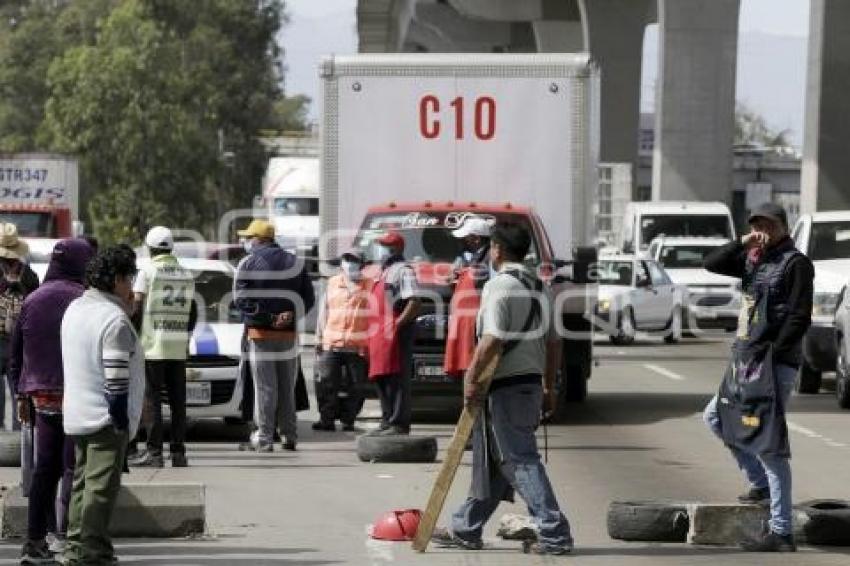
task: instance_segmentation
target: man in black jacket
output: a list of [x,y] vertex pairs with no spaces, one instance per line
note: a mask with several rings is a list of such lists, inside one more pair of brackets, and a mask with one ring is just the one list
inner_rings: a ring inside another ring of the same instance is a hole
[[[705,267],[709,271],[742,279],[742,306],[735,347],[737,351],[759,351],[772,344],[775,381],[780,404],[779,418],[764,434],[787,434],[784,411],[793,389],[796,372],[800,364],[802,339],[811,322],[814,270],[812,263],[796,249],[788,234],[787,217],[783,208],[769,202],[756,208],[749,217],[751,231],[739,241],[734,241],[719,248],[706,258]],[[729,445],[734,457],[750,484],[750,491],[738,498],[743,503],[770,502],[770,531],[756,540],[743,543],[744,549],[754,551],[786,552],[796,550],[792,532],[791,468],[788,454]],[[705,408],[704,419],[715,434],[723,438],[723,427],[741,426],[733,421],[727,422],[719,417],[718,395]]]

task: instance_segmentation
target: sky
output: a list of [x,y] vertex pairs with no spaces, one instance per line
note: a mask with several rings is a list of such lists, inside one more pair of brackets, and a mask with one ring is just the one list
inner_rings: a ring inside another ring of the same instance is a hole
[[[742,0],[741,7],[737,83],[737,98],[765,117],[772,127],[779,130],[790,129],[793,142],[799,145],[802,139],[805,74],[809,11],[809,0]],[[284,88],[287,94],[306,94],[314,100],[310,114],[312,120],[318,120],[319,83],[317,65],[322,55],[353,53],[357,50],[355,0],[286,0],[291,23],[280,33],[280,40],[284,48],[287,71]],[[657,67],[655,52],[657,48],[657,33],[653,26],[647,30],[644,54],[644,70],[642,84],[642,110],[651,111],[654,104],[653,92]]]

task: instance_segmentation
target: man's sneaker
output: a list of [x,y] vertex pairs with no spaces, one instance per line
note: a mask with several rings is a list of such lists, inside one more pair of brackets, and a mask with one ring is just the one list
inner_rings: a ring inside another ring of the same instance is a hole
[[171,464],[173,468],[181,468],[188,467],[188,461],[187,456],[183,453],[172,453],[171,456]]
[[44,540],[38,541],[27,540],[22,549],[20,564],[25,565],[36,565],[55,564],[54,556],[50,551],[47,544]]
[[288,451],[296,451],[297,442],[294,440],[286,439],[282,444],[282,449]]
[[273,452],[274,450],[273,444],[264,442],[256,443],[250,441],[241,442],[238,446],[238,450],[241,451],[268,453]]
[[738,501],[743,504],[758,504],[765,503],[770,501],[770,491],[768,486],[763,488],[751,488],[748,492],[738,496]]
[[445,548],[458,548],[468,550],[481,550],[483,547],[483,543],[480,539],[472,541],[464,539],[456,535],[450,530],[444,527],[438,527],[434,529],[431,538],[431,542],[440,547]]
[[312,430],[317,431],[335,431],[336,429],[335,424],[331,422],[332,423],[328,423],[321,421],[317,421],[312,424]]
[[743,550],[750,552],[797,552],[797,547],[793,535],[780,535],[771,531],[753,540],[743,541],[740,545]]
[[148,451],[144,451],[139,456],[139,457],[129,461],[129,465],[133,467],[143,467],[164,468],[164,460],[162,454],[154,454]]
[[571,553],[572,548],[568,546],[548,546],[536,541],[525,540],[523,543],[523,553],[527,554],[542,555],[547,555],[562,556]]
[[346,432],[353,432],[357,430],[354,423],[343,423],[342,430]]
[[48,533],[46,538],[46,542],[48,546],[49,551],[54,554],[60,555],[64,553],[66,546],[66,541],[65,537],[61,535],[57,535],[53,533]]
[[367,436],[373,436],[380,435],[390,428],[390,425],[384,424],[382,423],[376,428],[369,431],[364,434]]

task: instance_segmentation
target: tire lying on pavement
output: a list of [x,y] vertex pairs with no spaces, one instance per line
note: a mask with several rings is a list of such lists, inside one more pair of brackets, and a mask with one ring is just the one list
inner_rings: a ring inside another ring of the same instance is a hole
[[681,542],[686,542],[689,525],[689,518],[686,506],[682,504],[657,502],[612,502],[609,507],[607,518],[608,535],[614,539],[629,541]]
[[802,503],[796,506],[797,510],[802,512],[806,515],[808,520],[804,523],[802,529],[806,544],[832,546],[850,546],[850,501],[833,499],[820,499]]
[[437,442],[435,437],[404,435],[378,436],[363,435],[357,438],[357,453],[360,460],[364,462],[420,463],[429,463],[436,461],[437,451]]
[[21,465],[21,431],[0,431],[0,467],[17,467]]

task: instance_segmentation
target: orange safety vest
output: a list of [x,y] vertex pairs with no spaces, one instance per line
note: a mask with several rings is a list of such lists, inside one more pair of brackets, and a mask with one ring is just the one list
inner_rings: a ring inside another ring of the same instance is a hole
[[369,317],[369,303],[374,281],[365,277],[356,283],[355,289],[351,289],[344,275],[339,274],[329,278],[325,297],[326,321],[322,333],[322,347],[327,350],[338,348],[365,350],[368,343]]
[[480,293],[475,285],[475,270],[466,267],[459,275],[450,304],[448,330],[444,360],[444,370],[447,375],[457,378],[461,378],[470,365],[476,345],[476,324],[477,314],[480,307]]

